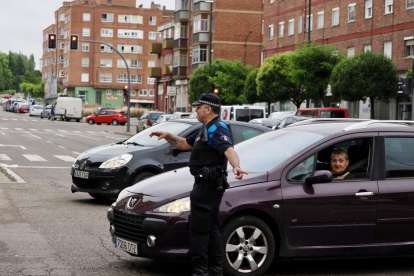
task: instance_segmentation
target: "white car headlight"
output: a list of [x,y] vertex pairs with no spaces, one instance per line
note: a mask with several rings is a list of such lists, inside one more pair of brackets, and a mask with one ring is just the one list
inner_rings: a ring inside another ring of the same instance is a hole
[[189,211],[191,210],[190,197],[186,197],[186,198],[179,199],[164,205],[153,210],[153,212],[160,213],[180,213],[184,212]]
[[104,169],[116,169],[125,165],[133,158],[133,155],[129,154],[124,154],[117,156],[110,159],[102,163],[99,167],[99,168]]

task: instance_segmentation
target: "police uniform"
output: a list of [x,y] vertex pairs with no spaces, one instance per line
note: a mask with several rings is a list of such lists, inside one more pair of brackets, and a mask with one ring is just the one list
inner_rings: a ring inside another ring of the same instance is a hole
[[227,182],[226,175],[227,159],[224,154],[227,149],[233,146],[228,127],[217,116],[205,126],[204,125],[194,134],[186,138],[188,144],[193,147],[189,163],[190,171],[195,178],[193,189],[190,195],[191,203],[190,230],[190,253],[194,268],[193,276],[200,276],[209,275],[211,276],[222,275],[223,255],[221,245],[221,237],[218,222],[219,208],[222,198],[223,192],[226,188]]

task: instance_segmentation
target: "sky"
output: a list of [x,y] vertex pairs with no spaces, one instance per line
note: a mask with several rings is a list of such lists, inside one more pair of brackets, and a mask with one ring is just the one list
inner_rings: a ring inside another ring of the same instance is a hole
[[[39,69],[39,61],[42,56],[43,34],[43,30],[50,26],[55,22],[54,13],[57,9],[61,7],[64,0],[0,0],[0,52],[8,54],[10,50],[15,53],[20,53],[29,57],[33,53],[36,64],[36,69]],[[168,9],[174,10],[175,0],[137,0],[137,6],[143,4],[143,8],[150,8],[151,1],[156,4],[160,4]]]

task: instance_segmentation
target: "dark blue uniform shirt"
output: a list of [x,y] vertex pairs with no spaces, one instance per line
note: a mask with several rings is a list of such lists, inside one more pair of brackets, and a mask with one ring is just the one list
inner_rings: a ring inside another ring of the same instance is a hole
[[[219,119],[208,127],[208,133],[209,141],[206,143],[218,151],[221,156],[228,148],[233,147],[233,144],[230,137],[230,132],[226,124]],[[194,147],[195,140],[199,132],[203,130],[205,126],[203,125],[198,131],[191,135],[186,138],[187,143],[193,147]],[[200,174],[203,166],[190,166],[190,171],[192,175]],[[209,166],[216,166],[214,163]]]

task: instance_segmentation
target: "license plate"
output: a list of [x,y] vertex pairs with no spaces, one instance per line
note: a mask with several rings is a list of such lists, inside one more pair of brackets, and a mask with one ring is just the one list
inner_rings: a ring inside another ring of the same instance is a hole
[[137,243],[135,243],[116,237],[115,238],[115,248],[119,248],[125,251],[135,255],[138,255],[138,247]]
[[74,173],[74,177],[86,179],[88,179],[89,175],[89,172],[75,170]]

